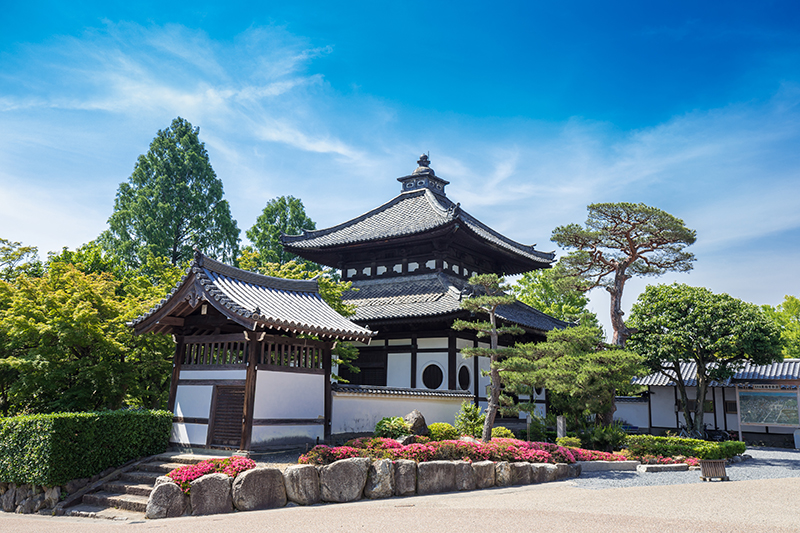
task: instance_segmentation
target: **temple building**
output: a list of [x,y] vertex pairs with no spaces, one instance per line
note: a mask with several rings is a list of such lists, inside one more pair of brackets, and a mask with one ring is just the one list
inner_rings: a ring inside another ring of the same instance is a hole
[[[341,271],[342,279],[353,282],[353,289],[344,298],[356,307],[355,323],[377,332],[368,345],[360,344],[359,374],[340,369],[339,374],[350,381],[349,385],[334,384],[333,395],[371,395],[377,400],[382,396],[397,398],[422,394],[462,395],[485,407],[489,378],[480,374],[490,366],[486,358],[465,359],[460,353],[461,347],[488,346],[471,331],[455,331],[451,327],[455,319],[470,319],[470,313],[460,308],[460,301],[476,291],[467,281],[473,274],[492,273],[510,275],[551,267],[555,255],[511,240],[476,219],[447,197],[445,189],[449,182],[435,175],[427,155],[421,155],[414,173],[399,178],[401,193],[384,204],[358,217],[329,228],[282,236],[281,240],[286,250],[303,258]],[[502,322],[523,327],[525,335],[501,339],[501,345],[544,340],[547,331],[569,325],[517,301],[513,305],[501,306],[496,312]],[[377,415],[356,412],[352,417],[374,419]],[[544,408],[544,394],[537,398]],[[348,430],[358,431],[357,423]]]

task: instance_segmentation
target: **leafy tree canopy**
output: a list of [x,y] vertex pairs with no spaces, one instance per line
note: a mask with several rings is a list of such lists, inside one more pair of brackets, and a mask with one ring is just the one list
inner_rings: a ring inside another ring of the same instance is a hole
[[774,308],[770,306],[766,305],[762,307],[766,315],[774,321],[780,329],[783,343],[783,354],[784,358],[800,358],[800,299],[794,296],[786,295],[783,302]]
[[290,261],[301,263],[306,261],[285,251],[280,241],[281,234],[297,235],[306,230],[316,229],[316,224],[306,215],[302,200],[289,196],[282,196],[269,201],[253,226],[246,233],[247,237],[253,244],[253,251],[257,252],[259,260],[265,263],[273,263],[284,264]]
[[42,265],[37,256],[38,251],[36,247],[28,246],[24,246],[19,242],[14,242],[0,237],[0,280],[11,281],[18,275],[22,273],[26,273],[32,275],[40,274]]
[[[633,306],[630,324],[634,330],[627,347],[645,357],[645,363],[651,372],[659,372],[676,380],[684,406],[684,416],[688,427],[701,430],[703,422],[703,410],[708,384],[713,380],[723,380],[731,376],[747,361],[757,364],[768,364],[781,358],[780,330],[758,307],[725,294],[715,294],[707,289],[680,284],[648,286]],[[697,380],[696,411],[690,413],[686,391],[686,381],[693,378]],[[696,376],[683,376],[679,370],[682,362],[697,363]]]
[[614,344],[623,345],[630,333],[623,320],[621,306],[625,282],[633,276],[660,275],[668,271],[690,271],[695,257],[684,248],[696,241],[696,232],[685,227],[683,221],[659,209],[642,204],[624,203],[600,203],[587,206],[589,212],[585,228],[576,223],[557,227],[553,232],[551,239],[562,247],[574,250],[560,260],[567,275],[578,277],[584,280],[583,290],[589,290],[596,287],[604,287],[611,294],[611,317]]
[[603,342],[601,329],[589,326],[578,326],[548,332],[546,342],[517,345],[517,354],[503,362],[504,380],[512,390],[521,386],[542,386],[547,389],[551,406],[555,411],[569,415],[576,421],[590,414],[603,415],[613,409],[615,390],[629,386],[632,378],[644,372],[643,357],[637,354]]
[[138,157],[133,173],[127,183],[121,183],[116,196],[114,211],[109,220],[109,229],[100,238],[103,246],[123,259],[127,265],[136,267],[145,263],[149,255],[167,258],[175,266],[192,259],[194,247],[198,247],[210,256],[228,262],[234,261],[238,252],[239,230],[231,215],[228,202],[223,199],[223,185],[212,169],[204,144],[199,139],[199,128],[193,128],[189,122],[178,116],[166,130],[159,130],[147,153]]
[[591,326],[600,327],[596,315],[586,308],[589,300],[580,289],[580,280],[566,275],[559,263],[553,269],[547,269],[537,270],[525,273],[515,284],[511,286],[511,290],[518,300],[559,320]]

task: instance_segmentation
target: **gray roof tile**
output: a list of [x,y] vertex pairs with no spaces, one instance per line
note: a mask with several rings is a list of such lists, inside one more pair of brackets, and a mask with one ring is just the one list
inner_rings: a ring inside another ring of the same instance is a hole
[[206,300],[213,305],[219,306],[246,321],[283,330],[343,339],[366,340],[372,337],[375,333],[350,321],[333,310],[321,297],[316,280],[295,280],[265,276],[233,267],[198,254],[184,277],[170,294],[147,313],[128,324],[134,327],[144,322],[168,303],[182,285],[196,282],[201,286]]
[[[730,378],[720,382],[713,381],[710,386],[734,386],[737,382],[760,381],[777,381],[800,380],[800,359],[787,359],[768,365],[754,365],[747,363]],[[675,386],[675,380],[674,373],[669,372],[670,378],[661,373],[656,373],[640,378],[633,379],[634,384],[645,386]],[[696,363],[685,362],[680,364],[680,371],[687,386],[696,386]]]
[[356,218],[333,227],[314,231],[308,231],[296,236],[285,235],[281,237],[282,243],[290,248],[303,249],[322,248],[380,240],[423,233],[455,221],[461,222],[483,239],[514,254],[543,265],[549,265],[554,259],[554,253],[540,252],[533,247],[521,244],[507,238],[479,221],[444,196],[436,195],[427,189],[420,189],[402,193],[388,202]]
[[[353,282],[353,288],[358,290],[345,293],[344,297],[347,302],[356,306],[356,314],[352,319],[359,323],[419,317],[429,317],[452,314],[462,311],[460,305],[463,290],[468,294],[473,292],[475,288],[462,279],[443,273],[428,273],[381,279],[359,280]],[[499,317],[510,322],[541,331],[548,331],[555,328],[565,328],[568,324],[547,315],[517,300],[513,305],[500,306],[496,312]]]
[[469,391],[455,390],[440,390],[399,388],[365,385],[357,385],[334,383],[332,387],[333,392],[367,395],[403,396],[418,397],[448,397],[464,399],[471,399],[475,396]]

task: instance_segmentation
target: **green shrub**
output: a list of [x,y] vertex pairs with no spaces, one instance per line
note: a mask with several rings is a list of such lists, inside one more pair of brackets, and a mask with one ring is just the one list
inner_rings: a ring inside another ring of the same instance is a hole
[[481,413],[481,408],[470,401],[463,401],[460,411],[456,414],[455,421],[455,427],[459,435],[465,435],[477,438],[481,438],[486,415]]
[[84,413],[64,413],[31,415],[0,419],[0,481],[52,486],[61,485],[72,479],[90,477],[110,467],[116,467],[130,460],[163,452],[167,449],[172,425],[172,413],[165,411],[135,410],[121,410]]
[[509,429],[502,426],[492,427],[491,434],[491,438],[515,438],[514,433]]
[[374,432],[374,436],[379,437],[396,439],[402,436],[411,434],[410,426],[407,424],[403,418],[398,416],[399,417],[384,417],[377,423]]
[[608,426],[590,426],[578,432],[583,448],[593,450],[604,451],[609,452],[620,449],[625,443],[627,434],[618,422]]
[[700,440],[675,437],[658,437],[650,435],[629,435],[625,442],[630,456],[659,455],[666,457],[680,456],[695,457],[702,459],[725,459],[743,453],[746,449],[745,443],[737,441],[731,441],[718,443]]
[[581,441],[578,437],[567,436],[563,437],[556,438],[556,443],[560,446],[567,447],[580,448],[582,445]]
[[433,423],[428,426],[430,432],[429,435],[431,441],[454,440],[459,438],[459,434],[455,427],[447,423]]

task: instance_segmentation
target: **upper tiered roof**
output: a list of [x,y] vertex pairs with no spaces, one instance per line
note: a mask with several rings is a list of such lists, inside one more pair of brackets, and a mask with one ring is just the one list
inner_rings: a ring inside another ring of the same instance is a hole
[[537,251],[533,245],[523,245],[504,236],[476,219],[446,197],[444,188],[449,182],[437,177],[430,167],[427,156],[423,155],[418,162],[419,166],[412,174],[398,179],[401,183],[401,194],[384,204],[360,216],[330,228],[305,232],[301,235],[283,235],[280,239],[287,250],[307,259],[330,266],[338,267],[341,253],[348,250],[363,250],[370,246],[407,246],[417,241],[448,235],[463,247],[478,255],[491,258],[493,264],[502,265],[502,274],[515,274],[550,266],[554,259],[554,253]]

